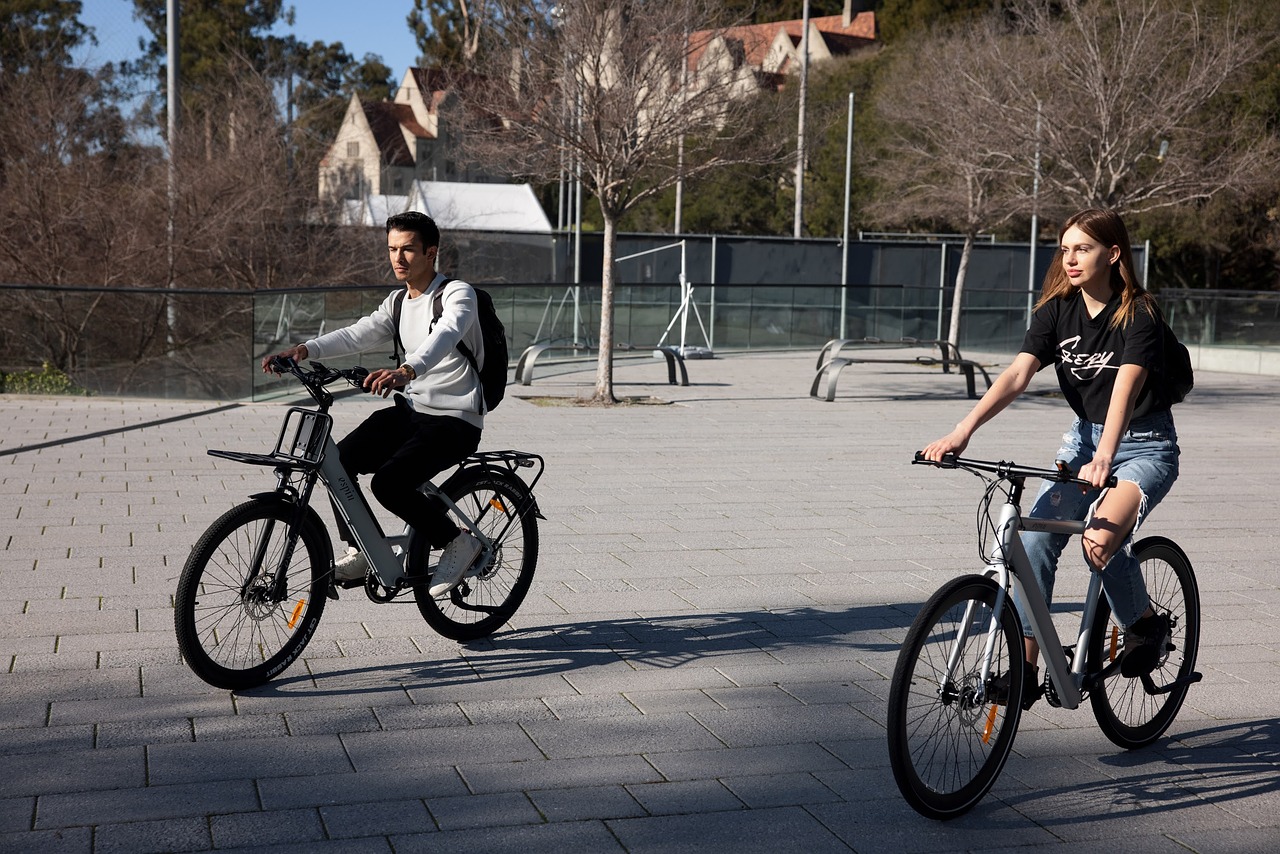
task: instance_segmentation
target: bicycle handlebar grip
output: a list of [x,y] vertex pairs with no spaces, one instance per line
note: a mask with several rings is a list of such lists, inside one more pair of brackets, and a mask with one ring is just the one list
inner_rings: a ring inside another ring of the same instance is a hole
[[957,456],[953,453],[944,454],[943,458],[939,463],[925,458],[923,451],[918,451],[914,453],[913,464],[921,464],[932,465],[943,468],[952,468],[956,467]]
[[292,372],[297,366],[297,362],[292,359],[279,356],[273,356],[269,362],[269,367],[277,374]]

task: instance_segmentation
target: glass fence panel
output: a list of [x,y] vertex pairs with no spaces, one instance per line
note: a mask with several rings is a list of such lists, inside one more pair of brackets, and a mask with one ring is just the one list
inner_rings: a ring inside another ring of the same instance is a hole
[[[0,372],[39,371],[44,362],[67,373],[77,385],[93,393],[207,399],[233,399],[290,392],[287,385],[262,374],[257,365],[265,355],[351,323],[376,309],[392,291],[386,286],[242,292],[43,287],[0,284],[0,311],[9,320],[0,331]],[[687,316],[680,315],[682,293],[678,284],[618,284],[615,299],[615,343],[637,349],[679,343],[726,352],[751,349],[817,348],[841,334],[841,288],[828,285],[695,285]],[[1172,326],[1186,344],[1206,346],[1280,348],[1280,293],[1166,290],[1156,295]],[[513,361],[534,342],[597,344],[600,312],[600,285],[487,285],[508,334]],[[859,285],[844,289],[843,337],[932,340],[945,336],[950,323],[951,291],[935,287]],[[1027,292],[967,287],[959,345],[962,352],[1014,353],[1020,345],[1027,322]],[[391,344],[367,353],[331,361],[336,365],[390,366]]]

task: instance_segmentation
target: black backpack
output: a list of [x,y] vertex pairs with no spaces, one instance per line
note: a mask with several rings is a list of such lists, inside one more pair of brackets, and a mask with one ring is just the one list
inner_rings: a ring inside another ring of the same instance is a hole
[[[498,316],[491,297],[487,291],[473,287],[476,297],[481,336],[484,345],[485,361],[483,367],[478,365],[475,356],[465,342],[459,341],[456,347],[476,371],[480,379],[486,411],[491,411],[497,407],[505,396],[509,356],[504,326]],[[399,333],[402,305],[407,291],[401,290],[396,295],[393,308],[394,339],[395,353],[392,359],[399,365],[403,348]],[[437,290],[434,298],[432,326],[443,315],[443,289],[453,279],[446,279]]]
[[1192,363],[1188,349],[1179,341],[1161,313],[1160,320],[1162,326],[1163,358],[1164,366],[1161,372],[1166,392],[1172,405],[1181,402],[1192,389],[1194,385],[1194,377]]

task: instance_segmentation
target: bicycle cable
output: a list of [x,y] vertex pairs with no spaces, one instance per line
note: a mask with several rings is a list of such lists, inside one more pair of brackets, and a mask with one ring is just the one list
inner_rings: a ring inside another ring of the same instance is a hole
[[996,555],[989,553],[988,546],[990,542],[1000,543],[998,525],[991,512],[992,502],[997,492],[1002,493],[1008,501],[1010,491],[1004,487],[1004,479],[999,477],[987,477],[977,472],[971,472],[987,483],[978,505],[976,522],[979,559],[988,564],[994,556],[1004,561],[1004,555]]

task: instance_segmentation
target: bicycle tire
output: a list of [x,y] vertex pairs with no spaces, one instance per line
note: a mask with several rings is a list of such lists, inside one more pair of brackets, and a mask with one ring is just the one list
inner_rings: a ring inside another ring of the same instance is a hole
[[[536,510],[527,486],[519,478],[498,469],[464,470],[443,487],[444,492],[490,538],[496,538],[510,519],[511,523],[497,543],[491,560],[478,572],[469,573],[456,588],[437,598],[431,597],[427,583],[414,586],[415,598],[423,618],[432,629],[446,638],[458,641],[476,640],[491,635],[509,621],[527,595],[535,571],[538,549]],[[423,551],[411,542],[410,554]],[[466,526],[450,511],[451,518],[461,527]]]
[[[1186,697],[1197,658],[1200,627],[1200,608],[1198,587],[1190,561],[1176,544],[1164,537],[1148,537],[1134,544],[1134,553],[1141,564],[1144,580],[1154,608],[1170,614],[1172,624],[1171,642],[1174,649],[1168,652],[1150,678],[1159,687],[1176,686],[1164,694],[1148,695],[1140,678],[1127,679],[1117,670],[1107,679],[1098,681],[1090,690],[1090,702],[1099,727],[1112,742],[1125,749],[1136,749],[1150,744],[1160,737],[1174,720]],[[1095,673],[1116,659],[1124,629],[1113,621],[1108,601],[1102,596],[1091,629],[1089,652],[1089,673]]]
[[[241,690],[266,683],[293,663],[308,644],[323,613],[329,581],[329,552],[321,530],[305,522],[286,571],[285,597],[277,602],[270,591],[282,554],[293,509],[283,502],[255,499],[232,508],[212,524],[197,541],[181,573],[175,600],[175,629],[182,658],[199,678],[218,688]],[[254,555],[261,548],[263,572],[250,579]]]
[[[920,610],[898,655],[888,702],[888,743],[893,776],[904,798],[919,814],[942,821],[960,816],[977,804],[992,787],[1009,756],[1020,719],[1024,658],[1020,626],[1010,598],[1006,597],[993,651],[990,679],[1009,672],[1009,696],[1016,699],[1004,706],[976,702],[988,631],[999,586],[989,578],[973,575],[952,580],[937,591]],[[959,655],[955,686],[944,690],[945,672],[968,607],[975,608],[967,624],[972,628]]]

